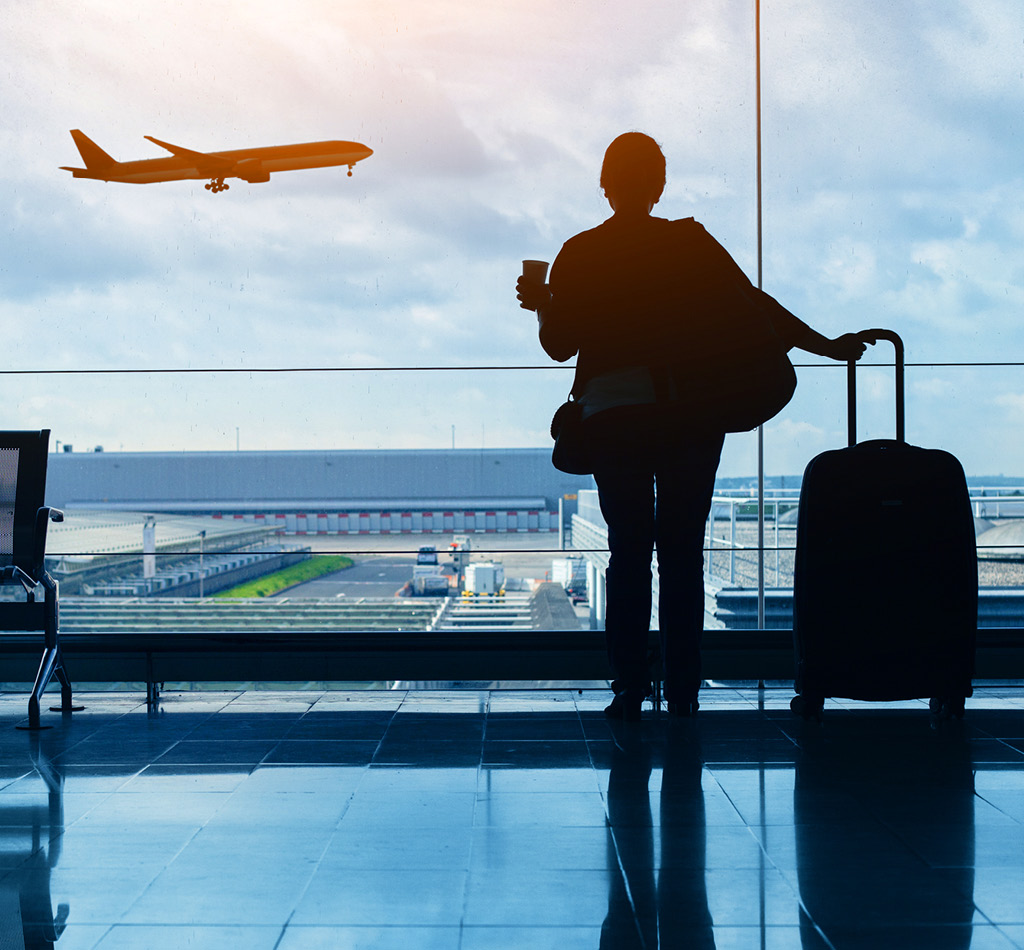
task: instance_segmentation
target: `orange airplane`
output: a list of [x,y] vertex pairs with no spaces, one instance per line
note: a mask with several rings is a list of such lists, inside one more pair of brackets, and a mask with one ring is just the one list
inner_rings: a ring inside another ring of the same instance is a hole
[[372,155],[374,151],[361,143],[333,140],[309,143],[215,152],[198,152],[161,141],[151,136],[143,137],[170,152],[170,157],[124,162],[118,162],[78,129],[70,131],[85,164],[85,168],[61,166],[75,177],[126,183],[147,183],[210,178],[204,188],[214,193],[229,189],[224,178],[239,178],[250,183],[268,182],[271,172],[346,165],[350,177],[355,163]]

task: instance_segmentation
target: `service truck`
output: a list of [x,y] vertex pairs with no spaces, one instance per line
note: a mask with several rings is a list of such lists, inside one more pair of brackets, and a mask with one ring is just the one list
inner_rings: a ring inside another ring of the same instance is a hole
[[465,579],[464,594],[479,594],[500,596],[504,594],[505,577],[503,563],[494,561],[469,563],[465,570]]
[[424,546],[419,548],[413,572],[411,587],[413,596],[447,596],[449,587],[448,576],[442,573],[437,553],[436,548]]
[[563,587],[573,604],[587,602],[587,591],[586,562],[585,558],[578,558],[561,558],[552,560],[551,580]]

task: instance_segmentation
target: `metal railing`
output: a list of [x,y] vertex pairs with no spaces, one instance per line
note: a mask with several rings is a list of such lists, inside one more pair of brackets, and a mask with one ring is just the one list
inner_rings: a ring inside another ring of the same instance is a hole
[[[715,555],[728,555],[728,570],[720,574],[732,585],[737,583],[737,554],[758,552],[758,544],[737,539],[737,527],[740,522],[756,519],[757,499],[749,490],[736,489],[719,492],[713,497],[711,513],[706,525],[705,538],[706,570],[709,575],[714,575],[717,562]],[[776,580],[783,576],[781,560],[783,552],[795,552],[795,543],[783,544],[780,540],[780,528],[796,529],[795,519],[790,526],[782,524],[786,515],[796,510],[799,502],[799,489],[776,489],[767,491],[764,504],[765,522],[773,527],[773,543],[764,545],[765,556],[773,556]],[[1015,486],[993,488],[982,486],[970,490],[970,501],[975,518],[1001,520],[1024,519],[1024,488]],[[981,545],[986,552],[1020,552],[1024,558],[1024,544],[1003,544]],[[728,536],[716,529],[716,525],[724,520],[729,522]],[[768,587],[791,586],[776,584]]]
[[[758,489],[716,491],[712,517],[708,523],[705,540],[709,571],[718,572],[735,585],[740,574],[736,558],[746,555],[767,556],[774,565],[776,587],[786,572],[785,555],[795,547],[786,543],[785,530],[781,517],[796,504],[797,494],[793,489],[770,489],[762,483],[760,491],[764,501],[763,525],[771,529],[770,543],[754,543],[737,536],[737,524],[756,518]],[[401,374],[418,373],[456,375],[473,372],[564,373],[574,368],[570,365],[486,365],[468,366],[314,366],[95,368],[59,369],[2,369],[0,376],[25,377],[51,377],[179,375],[185,378],[207,375],[251,375],[278,376],[289,381],[305,374]],[[976,517],[999,519],[1024,517],[1024,486],[982,486],[972,490],[971,501]],[[996,362],[935,362],[906,364],[908,369],[956,367],[1024,369],[1024,361],[1000,361]],[[821,363],[796,363],[799,369],[822,369],[838,371],[843,366]],[[1009,551],[1023,550],[1024,545],[1009,544],[998,547]],[[730,523],[727,531],[718,530],[724,520]],[[886,363],[872,363],[872,367],[885,367]],[[344,550],[344,542],[339,540],[338,551]],[[396,539],[396,551],[404,545]]]

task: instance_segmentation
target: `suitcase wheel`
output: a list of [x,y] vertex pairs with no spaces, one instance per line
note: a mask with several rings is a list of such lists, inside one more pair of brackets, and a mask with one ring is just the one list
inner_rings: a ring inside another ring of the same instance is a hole
[[813,697],[802,694],[798,694],[792,698],[790,705],[791,711],[796,715],[805,720],[810,720],[812,719],[821,722],[823,714],[824,698]]
[[945,720],[963,719],[965,712],[965,698],[961,696],[955,697],[932,697],[929,702],[929,708],[933,718]]

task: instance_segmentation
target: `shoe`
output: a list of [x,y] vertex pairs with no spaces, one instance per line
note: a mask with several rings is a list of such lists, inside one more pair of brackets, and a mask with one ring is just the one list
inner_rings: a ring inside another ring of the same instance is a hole
[[620,693],[617,693],[610,704],[604,710],[605,715],[610,719],[629,721],[640,721],[642,704],[646,696],[645,691],[628,689]]
[[681,703],[677,702],[668,702],[668,711],[670,716],[683,717],[691,717],[696,716],[700,704],[696,698],[689,701]]

